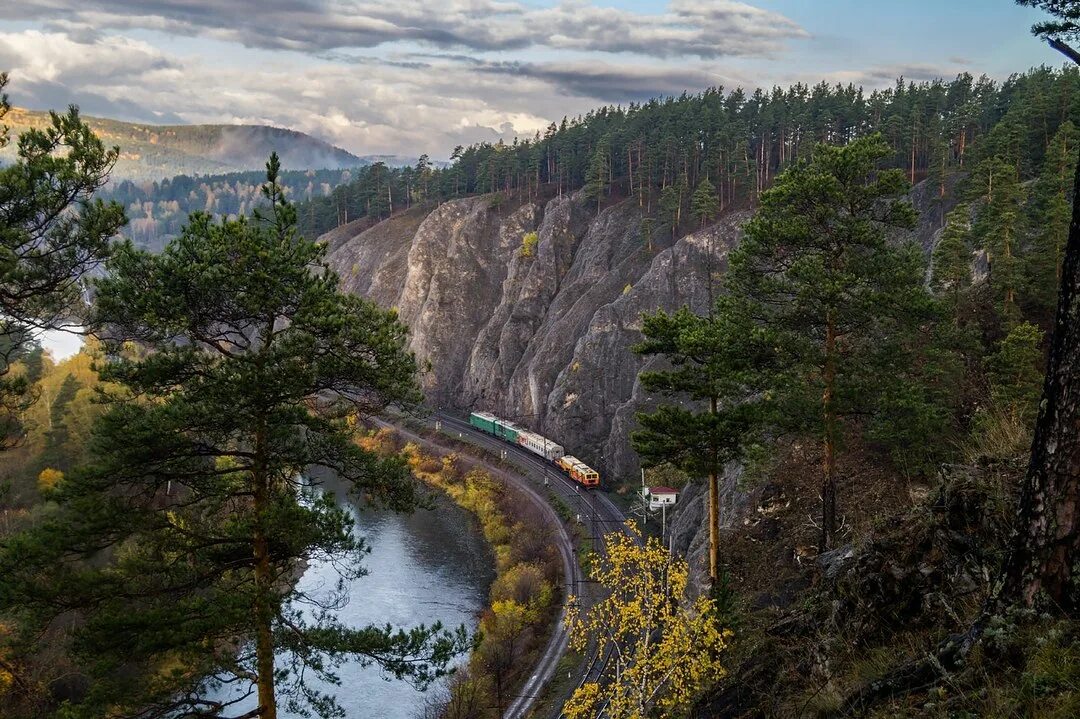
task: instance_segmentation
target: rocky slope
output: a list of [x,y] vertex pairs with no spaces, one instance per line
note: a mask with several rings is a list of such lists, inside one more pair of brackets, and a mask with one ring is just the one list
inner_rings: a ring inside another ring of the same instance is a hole
[[[422,382],[434,404],[459,410],[488,409],[546,434],[614,478],[632,478],[638,468],[627,441],[635,409],[649,401],[635,380],[643,364],[630,349],[640,338],[640,313],[687,304],[700,311],[707,306],[709,267],[718,276],[747,213],[730,214],[715,225],[672,242],[670,238],[654,237],[651,250],[641,232],[642,212],[631,199],[603,209],[599,214],[578,196],[560,196],[541,203],[500,204],[485,196],[451,201],[429,211],[416,209],[369,228],[357,227],[351,239],[347,228],[339,228],[325,238],[332,250],[329,259],[348,289],[397,310],[411,331],[412,350],[431,365]],[[532,253],[523,252],[523,235],[536,231],[538,240]]]
[[[608,478],[624,481],[635,477],[639,467],[626,439],[634,424],[634,412],[651,402],[636,380],[643,363],[630,349],[640,338],[640,314],[661,308],[671,310],[685,304],[698,311],[707,307],[710,281],[720,282],[729,250],[736,244],[748,211],[729,213],[711,226],[672,241],[661,229],[649,244],[641,231],[642,212],[634,200],[621,201],[598,212],[578,194],[538,202],[504,203],[492,195],[453,200],[434,208],[416,208],[371,227],[360,224],[341,227],[324,237],[330,249],[329,262],[342,277],[345,288],[396,309],[411,331],[412,350],[431,366],[422,381],[433,404],[458,410],[487,409],[545,434],[594,465]],[[913,202],[924,211],[915,237],[929,252],[939,233],[936,194],[919,185],[912,193]],[[523,252],[523,237],[533,231],[539,238],[532,252]]]

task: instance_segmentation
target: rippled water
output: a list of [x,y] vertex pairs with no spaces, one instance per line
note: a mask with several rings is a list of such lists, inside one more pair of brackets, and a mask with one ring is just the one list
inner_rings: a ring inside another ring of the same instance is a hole
[[[388,623],[402,629],[441,621],[448,629],[464,624],[471,633],[476,629],[478,616],[486,603],[489,585],[493,578],[492,559],[473,518],[439,494],[436,510],[421,510],[409,515],[351,508],[359,535],[364,537],[371,550],[363,562],[369,573],[349,584],[350,602],[337,614],[344,623],[353,626]],[[404,681],[388,680],[378,668],[345,664],[338,671],[342,685],[318,687],[336,696],[348,719],[412,719],[423,706],[425,695]],[[320,587],[333,588],[338,576],[330,564],[316,563],[308,567],[299,583],[301,590],[317,595]],[[43,334],[42,343],[59,361],[77,352],[82,344],[82,336],[54,330]],[[229,714],[239,714],[256,706],[253,700],[246,705],[233,706]],[[345,493],[330,480],[327,485],[342,497]],[[278,715],[284,719],[294,716],[281,709]]]
[[[369,574],[350,583],[350,602],[337,614],[344,623],[354,626],[388,623],[403,628],[440,621],[449,628],[465,624],[470,633],[476,630],[478,616],[486,603],[489,586],[493,578],[492,559],[473,518],[440,495],[436,510],[419,510],[409,515],[353,508],[357,531],[372,549],[363,562]],[[378,668],[344,664],[338,672],[342,685],[318,687],[336,696],[348,719],[410,719],[418,715],[426,696],[407,683],[387,678]],[[338,577],[332,566],[315,563],[306,570],[299,583],[300,589],[317,594],[320,587],[333,587]],[[229,714],[239,714],[255,706],[253,701],[246,705],[233,707]],[[278,715],[283,718],[295,716],[281,709]]]

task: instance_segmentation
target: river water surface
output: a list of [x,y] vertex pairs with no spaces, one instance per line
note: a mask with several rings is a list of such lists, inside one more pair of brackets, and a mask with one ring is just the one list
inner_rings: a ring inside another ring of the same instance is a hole
[[[349,603],[337,613],[340,620],[349,626],[386,625],[407,629],[417,625],[438,622],[451,629],[464,624],[471,635],[476,630],[479,614],[486,604],[490,584],[494,577],[493,559],[473,517],[438,493],[436,509],[404,514],[358,508],[349,502],[358,533],[372,551],[362,561],[369,574],[349,583]],[[313,677],[306,680],[321,690],[336,696],[348,719],[412,719],[422,710],[426,696],[407,683],[387,678],[376,666],[361,667],[352,662],[339,668],[340,686],[321,686]],[[336,586],[337,571],[327,563],[312,563],[299,581],[299,589],[318,597]],[[43,343],[59,361],[79,351],[83,338],[77,334],[55,331],[44,333]],[[252,697],[245,704],[233,706],[230,715],[241,714],[257,704]],[[344,498],[344,489],[328,477],[325,487]],[[295,717],[282,708],[278,715],[283,719]],[[223,691],[215,698],[226,698]]]
[[[350,507],[355,519],[357,532],[372,550],[362,561],[369,573],[349,584],[349,603],[336,614],[343,623],[354,627],[389,624],[403,629],[439,621],[449,629],[464,624],[471,635],[476,630],[479,614],[486,604],[489,587],[494,576],[491,555],[473,517],[438,494],[436,509],[404,514]],[[348,662],[339,668],[340,686],[324,686],[309,677],[306,683],[336,696],[348,719],[413,719],[422,710],[426,695],[407,683],[389,678],[376,666],[362,667]],[[307,568],[299,582],[299,589],[319,596],[321,588],[333,589],[338,579],[335,569],[326,563],[314,563]],[[252,697],[247,703],[231,707],[230,715],[240,714],[256,705]],[[279,708],[281,719],[297,716]]]

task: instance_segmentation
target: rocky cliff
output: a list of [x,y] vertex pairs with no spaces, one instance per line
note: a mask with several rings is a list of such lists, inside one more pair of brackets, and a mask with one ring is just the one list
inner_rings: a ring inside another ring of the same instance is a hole
[[[612,205],[599,212],[578,194],[540,202],[505,203],[496,195],[450,201],[435,208],[416,208],[375,225],[360,223],[343,226],[324,236],[331,263],[348,291],[367,296],[386,307],[395,307],[410,329],[411,347],[430,367],[422,381],[432,404],[460,411],[487,409],[543,433],[599,469],[606,480],[634,481],[640,468],[627,439],[635,425],[634,412],[650,407],[654,401],[636,380],[645,363],[630,350],[640,339],[640,314],[687,305],[698,312],[706,309],[711,286],[721,282],[729,251],[736,245],[749,211],[730,212],[713,225],[673,241],[662,229],[650,239],[642,235],[643,212],[632,199]],[[696,579],[701,581],[708,534],[704,529],[705,497],[699,486],[687,489],[669,523],[673,547],[691,560]],[[913,237],[929,255],[941,234],[940,221],[954,203],[922,184],[910,196],[921,216]],[[732,466],[724,473],[721,524],[731,527],[761,521],[758,498],[739,486],[740,467]],[[783,547],[776,561],[792,561],[792,547]],[[527,250],[524,236],[536,232],[536,244]]]
[[[643,363],[630,349],[640,338],[640,314],[661,308],[671,310],[685,304],[700,312],[707,306],[710,282],[720,281],[728,255],[749,212],[727,213],[716,224],[673,241],[660,229],[650,240],[642,235],[642,211],[634,200],[619,202],[599,211],[579,195],[564,195],[541,202],[504,203],[501,196],[481,196],[449,201],[435,208],[416,208],[370,227],[362,222],[343,226],[326,235],[330,263],[341,276],[346,289],[398,310],[411,332],[412,350],[431,367],[422,380],[432,404],[457,410],[487,409],[545,434],[599,468],[610,479],[631,479],[639,467],[626,439],[634,424],[634,412],[651,402],[636,380]],[[922,183],[910,197],[921,212],[915,239],[929,252],[938,238],[943,210],[936,194]],[[523,237],[536,232],[536,245],[527,251]]]
[[[710,272],[716,280],[748,214],[734,212],[712,226],[672,242],[661,229],[650,241],[642,235],[642,212],[632,199],[597,211],[576,194],[537,203],[501,204],[488,195],[451,201],[432,209],[415,209],[368,228],[340,228],[325,239],[332,250],[328,258],[348,289],[396,310],[411,330],[412,350],[431,366],[422,381],[433,404],[458,410],[487,409],[544,433],[598,468],[607,477],[629,479],[637,473],[637,462],[627,443],[635,409],[650,402],[636,380],[643,363],[630,350],[640,338],[640,313],[688,305],[699,311],[707,307]],[[526,251],[523,236],[536,232],[536,245]]]

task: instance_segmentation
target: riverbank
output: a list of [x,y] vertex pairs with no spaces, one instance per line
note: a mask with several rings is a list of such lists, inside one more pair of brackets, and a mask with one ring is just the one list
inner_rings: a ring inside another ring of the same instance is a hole
[[434,455],[412,442],[404,444],[391,429],[372,431],[361,440],[365,447],[384,454],[402,453],[417,478],[445,493],[450,499],[476,517],[495,557],[496,578],[491,587],[489,603],[480,620],[480,639],[468,663],[457,671],[443,696],[432,699],[426,717],[452,716],[456,719],[486,719],[503,716],[512,705],[544,652],[563,603],[564,567],[550,518],[541,515],[541,509],[519,490],[452,452]]
[[[334,603],[335,618],[350,627],[391,625],[405,629],[438,623],[451,631],[463,625],[468,633],[477,632],[495,576],[487,542],[473,522],[469,512],[440,492],[430,508],[404,513],[368,507],[349,498],[349,486],[329,474],[318,479],[321,490],[333,493],[353,517],[355,532],[369,550],[363,555],[364,576],[354,577],[342,585],[338,566],[319,559],[311,561],[297,580],[297,587],[309,600],[300,609],[313,612],[336,596],[345,601]],[[333,695],[347,717],[378,717],[382,719],[416,719],[426,712],[432,696],[438,693],[437,685],[422,690],[405,681],[387,681],[388,675],[379,666],[366,661],[349,659],[336,669],[341,684],[325,684],[312,674],[305,678],[307,688]],[[300,719],[284,702],[277,709],[280,719]],[[255,708],[253,697],[234,706],[238,714]],[[221,700],[237,698],[224,689],[212,697]]]

